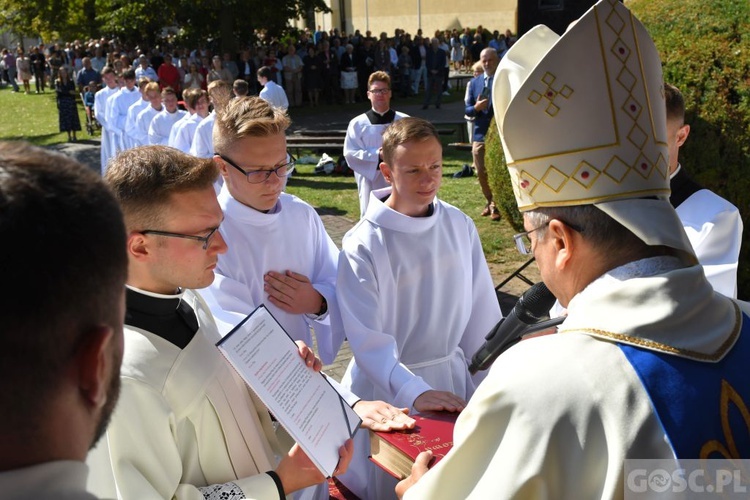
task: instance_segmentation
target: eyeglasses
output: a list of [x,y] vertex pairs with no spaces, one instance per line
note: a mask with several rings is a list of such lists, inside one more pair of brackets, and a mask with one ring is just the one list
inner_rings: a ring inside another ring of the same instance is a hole
[[[534,229],[513,235],[513,237],[517,250],[523,255],[528,255],[532,254],[532,246],[530,238],[527,236],[531,233],[546,227],[549,225],[552,220],[560,220],[558,219],[550,219],[544,224]],[[559,221],[579,233],[583,233],[583,228],[561,221]]]
[[207,235],[203,237],[178,233],[164,231],[154,230],[146,230],[139,232],[144,235],[151,234],[162,236],[178,238],[189,239],[197,241],[203,242],[203,249],[206,250],[207,249],[211,239],[219,228],[217,227],[210,230],[210,231]]
[[383,88],[385,89],[371,89],[367,91],[374,95],[384,95],[390,92],[391,89],[387,88]]
[[262,183],[269,179],[270,175],[275,173],[279,178],[284,179],[288,178],[292,173],[295,167],[296,159],[291,153],[287,153],[288,162],[270,169],[246,171],[240,167],[227,157],[217,154],[218,157],[245,175],[249,183],[256,184]]

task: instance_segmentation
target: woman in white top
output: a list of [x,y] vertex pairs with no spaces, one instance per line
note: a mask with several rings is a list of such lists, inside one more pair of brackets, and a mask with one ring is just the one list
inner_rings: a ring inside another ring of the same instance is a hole
[[203,75],[201,75],[195,63],[191,63],[189,66],[189,72],[185,75],[184,80],[184,88],[196,88],[200,89],[203,85],[204,79]]

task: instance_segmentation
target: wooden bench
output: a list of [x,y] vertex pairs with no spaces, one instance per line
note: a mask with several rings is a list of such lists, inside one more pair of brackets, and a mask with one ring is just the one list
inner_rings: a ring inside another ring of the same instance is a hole
[[453,143],[449,143],[448,146],[453,148],[459,151],[471,151],[472,149],[472,143],[460,142],[455,142]]
[[339,142],[287,142],[287,148],[295,150],[295,156],[299,156],[299,151],[305,149],[322,152],[336,152],[343,155],[343,140]]
[[345,137],[347,130],[345,129],[325,129],[321,130],[317,129],[300,129],[289,135],[288,138],[295,137],[301,137],[328,136]]
[[449,82],[454,81],[456,82],[456,88],[459,92],[462,88],[462,84],[466,84],[469,81],[474,78],[473,73],[468,73],[464,74],[453,74],[448,77]]

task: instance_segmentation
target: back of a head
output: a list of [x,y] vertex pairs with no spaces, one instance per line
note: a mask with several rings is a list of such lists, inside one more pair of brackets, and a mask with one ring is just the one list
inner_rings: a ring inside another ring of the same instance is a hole
[[233,91],[235,95],[239,97],[247,95],[249,91],[249,87],[248,82],[242,79],[238,79],[233,82]]
[[217,111],[222,109],[232,99],[232,85],[223,80],[215,80],[208,85],[207,90],[209,98],[214,107]]
[[265,78],[266,80],[270,80],[272,74],[271,70],[268,66],[264,66],[260,68],[259,68],[257,72],[257,77],[261,78]]
[[121,205],[128,231],[140,231],[152,227],[158,227],[162,219],[163,209],[169,204],[171,194],[203,189],[211,187],[218,176],[218,170],[211,160],[195,157],[166,146],[143,146],[124,151],[111,160],[106,173],[105,180]]
[[392,162],[393,156],[398,146],[414,141],[424,141],[433,138],[440,143],[439,135],[434,125],[430,122],[421,118],[413,117],[408,117],[395,121],[387,127],[383,134],[382,155],[384,161],[389,164]]
[[245,96],[231,100],[223,110],[217,114],[213,131],[213,138],[214,148],[217,154],[227,154],[231,149],[233,144],[246,137],[264,137],[281,133],[285,133],[290,124],[290,120],[286,114],[259,97],[255,96]]
[[203,91],[199,88],[188,88],[183,91],[183,98],[186,106],[190,109],[195,109],[198,102],[203,95]]
[[127,274],[126,239],[122,215],[117,202],[97,174],[68,157],[22,143],[0,142],[0,230],[6,242],[0,248],[0,261],[6,264],[3,274],[3,288],[8,292],[0,303],[3,326],[0,331],[0,405],[3,409],[0,421],[4,429],[31,429],[43,418],[49,417],[49,404],[65,374],[73,355],[85,336],[103,325],[122,331],[121,303]]
[[685,102],[682,94],[678,88],[668,83],[664,83],[664,87],[667,115],[667,121],[678,120],[680,124],[684,123],[685,113]]

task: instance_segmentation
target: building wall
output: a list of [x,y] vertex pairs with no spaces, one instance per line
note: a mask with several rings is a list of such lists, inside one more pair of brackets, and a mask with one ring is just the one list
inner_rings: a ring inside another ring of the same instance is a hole
[[[517,0],[336,0],[326,0],[327,5],[334,11],[328,14],[315,13],[316,26],[310,26],[311,31],[319,25],[326,31],[335,28],[343,29],[349,34],[358,28],[363,34],[369,29],[375,36],[384,31],[390,36],[397,27],[413,34],[421,27],[425,35],[431,35],[437,30],[469,27],[474,28],[480,24],[485,28],[502,32],[508,29],[516,33]],[[345,20],[343,27],[341,20],[343,16]]]

